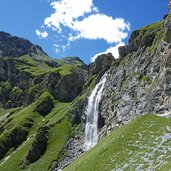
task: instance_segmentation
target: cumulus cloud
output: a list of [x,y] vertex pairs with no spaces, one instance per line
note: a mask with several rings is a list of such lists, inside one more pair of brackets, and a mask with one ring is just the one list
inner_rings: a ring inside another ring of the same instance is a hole
[[[110,51],[116,57],[118,56],[117,52],[117,48],[123,41],[128,35],[128,31],[130,30],[130,24],[122,18],[113,18],[105,14],[101,13],[97,7],[93,4],[93,0],[55,0],[50,4],[54,11],[52,14],[44,20],[43,28],[47,28],[53,30],[56,34],[61,35],[62,44],[58,49],[61,47],[62,51],[66,50],[70,44],[67,42],[72,42],[80,39],[97,40],[103,40],[107,42],[111,47],[106,50],[106,52]],[[36,30],[37,35],[42,38],[47,37],[47,32],[40,32]],[[62,37],[64,35],[66,37]]]
[[72,28],[73,24],[78,18],[83,16],[87,13],[95,12],[99,10],[95,7],[94,6],[92,0],[61,0],[59,1],[55,1],[51,3],[52,8],[56,9],[55,10],[55,12],[49,17],[48,17],[44,20],[44,24],[49,27],[50,27],[59,31],[61,31],[61,25]]
[[102,52],[99,53],[95,55],[91,58],[91,62],[94,62],[96,58],[100,55],[104,54],[113,53],[111,54],[115,57],[113,58],[118,58],[119,56],[118,48],[119,46],[123,46],[126,44],[123,42],[119,42],[117,45],[109,47],[106,51]]
[[[66,27],[74,31],[74,35],[69,35],[71,36],[67,39],[70,41],[74,41],[80,39],[103,39],[108,43],[117,43],[121,41],[123,39],[127,37],[127,33],[124,31],[129,30],[129,23],[127,23],[121,18],[117,18],[113,19],[113,18],[104,14],[98,12],[98,8],[93,5],[93,1],[91,0],[62,0],[60,1],[56,1],[51,3],[51,5],[55,10],[55,12],[49,17],[44,20],[44,25],[53,29],[61,33],[62,29],[61,26]],[[83,16],[87,13],[89,16],[87,17]],[[81,19],[78,17],[82,17]]]
[[41,40],[43,38],[47,38],[48,36],[48,35],[47,31],[42,32],[38,30],[36,30],[37,37],[38,36]]
[[74,30],[78,32],[78,35],[74,37],[70,37],[69,40],[74,40],[82,38],[87,39],[95,39],[93,40],[99,39],[103,39],[108,43],[117,43],[126,38],[129,35],[125,32],[123,31],[128,30],[129,30],[129,23],[127,23],[123,20],[125,19],[119,18],[113,19],[113,18],[103,14],[93,14],[88,17],[83,19],[82,21],[78,21],[74,22],[72,27],[73,29]]

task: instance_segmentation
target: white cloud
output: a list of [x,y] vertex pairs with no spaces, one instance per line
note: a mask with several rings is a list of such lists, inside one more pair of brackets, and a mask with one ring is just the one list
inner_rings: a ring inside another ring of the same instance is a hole
[[64,26],[72,28],[72,26],[75,20],[76,20],[80,17],[85,15],[86,13],[90,13],[94,11],[94,12],[99,10],[97,8],[93,6],[93,4],[92,0],[61,0],[59,1],[55,1],[51,3],[52,8],[56,9],[55,10],[55,12],[49,17],[44,20],[44,24],[47,26],[60,31],[61,29],[60,25],[62,24]]
[[[45,18],[44,23],[42,29],[46,30],[47,28],[53,30],[58,37],[55,43],[59,46],[54,46],[57,52],[63,52],[69,48],[70,42],[75,41],[80,39],[97,40],[101,39],[106,41],[110,46],[106,51],[99,54],[111,52],[117,59],[118,55],[118,46],[123,45],[123,40],[128,36],[128,32],[130,29],[130,24],[122,18],[113,18],[105,14],[101,13],[97,7],[93,4],[93,0],[53,0],[51,4],[50,4],[54,11],[49,17]],[[41,38],[44,38],[48,36],[48,32],[41,32],[38,30],[36,30],[36,34]],[[98,54],[91,59],[92,60],[96,58]]]
[[55,44],[53,45],[56,53],[59,53],[60,52],[59,47],[61,47],[57,44]]
[[36,30],[37,37],[38,36],[41,40],[43,38],[47,38],[48,36],[48,35],[47,31],[42,32],[38,30]]
[[58,54],[59,53],[64,52],[70,47],[70,43],[69,42],[64,45],[55,44],[53,45],[56,53]]
[[94,62],[96,58],[100,55],[104,54],[113,53],[111,54],[115,57],[113,58],[118,58],[119,56],[118,48],[119,46],[123,46],[126,44],[123,42],[121,42],[116,45],[117,46],[110,47],[105,51],[97,54],[95,55],[91,58],[91,62]]
[[[93,5],[93,1],[91,0],[59,0],[61,1],[56,1],[51,3],[51,5],[55,10],[55,12],[49,17],[44,20],[44,25],[51,28],[53,30],[57,30],[60,34],[62,30],[62,26],[71,29],[74,33],[74,35],[69,34],[68,41],[74,41],[80,39],[95,39],[93,40],[99,39],[103,39],[108,43],[117,43],[126,38],[127,37],[127,33],[125,31],[129,30],[129,23],[127,23],[121,18],[116,18],[114,19],[111,17],[101,13],[99,13],[98,8]],[[85,14],[89,14],[89,16],[85,18]],[[78,17],[82,17],[81,19]]]
[[126,38],[129,35],[125,32],[123,31],[128,30],[129,30],[129,23],[127,23],[123,20],[125,19],[119,18],[113,19],[113,18],[103,14],[93,14],[88,17],[83,19],[82,21],[78,21],[74,22],[72,29],[78,32],[78,35],[75,37],[70,37],[69,40],[74,40],[82,38],[87,39],[95,39],[93,40],[100,39],[104,39],[106,42],[111,43],[117,43]]

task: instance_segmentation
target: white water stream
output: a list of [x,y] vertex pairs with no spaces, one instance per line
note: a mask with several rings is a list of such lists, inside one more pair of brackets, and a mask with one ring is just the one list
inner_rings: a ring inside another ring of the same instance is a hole
[[99,103],[101,99],[101,96],[103,91],[104,85],[106,81],[106,75],[105,73],[99,82],[95,87],[92,92],[89,98],[88,99],[88,104],[86,113],[87,117],[85,129],[85,149],[87,150],[91,148],[92,147],[97,144],[98,140],[98,117]]

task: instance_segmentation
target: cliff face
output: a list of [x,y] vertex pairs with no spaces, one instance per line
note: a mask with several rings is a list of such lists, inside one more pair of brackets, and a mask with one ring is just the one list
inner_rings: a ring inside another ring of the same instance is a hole
[[[100,105],[98,123],[100,138],[99,143],[89,151],[84,154],[77,160],[63,170],[78,170],[132,170],[170,170],[171,167],[169,158],[171,138],[170,134],[171,100],[171,16],[170,12],[171,6],[171,1],[169,0],[169,14],[165,16],[161,22],[155,23],[133,32],[127,46],[119,47],[120,58],[113,60],[107,71],[107,80],[104,87]],[[108,57],[104,55],[97,58],[90,68],[90,79],[87,81],[88,89],[85,85],[82,97],[78,97],[77,106],[80,109],[86,106],[86,99],[89,94],[85,92],[92,90],[95,84],[91,84],[93,79],[96,79],[96,84],[98,81],[102,74],[99,68],[101,65],[101,58]],[[85,122],[85,117],[82,109],[81,113],[76,107],[78,113],[74,113],[80,121]],[[160,116],[170,117],[169,118],[159,117]],[[124,126],[116,130],[116,129],[122,125]],[[84,101],[84,105],[79,104]],[[134,119],[131,123],[130,121]]]
[[100,115],[102,116],[105,121],[103,128],[101,129],[100,136],[103,137],[112,130],[121,125],[126,123],[134,118],[139,115],[146,114],[162,114],[170,112],[171,94],[171,54],[170,33],[170,27],[171,29],[170,20],[170,16],[169,14],[165,20],[155,24],[150,25],[142,29],[136,31],[132,33],[129,43],[126,47],[119,47],[120,59],[115,60],[112,66],[107,73],[108,73],[107,80],[104,91],[101,103]]

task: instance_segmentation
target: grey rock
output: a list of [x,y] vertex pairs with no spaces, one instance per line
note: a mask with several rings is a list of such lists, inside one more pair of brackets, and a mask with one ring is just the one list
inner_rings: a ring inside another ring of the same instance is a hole
[[42,48],[37,45],[34,45],[29,41],[23,38],[18,38],[20,37],[13,36],[8,33],[2,32],[0,32],[0,56],[14,57],[18,57],[26,54],[37,53],[37,49],[41,51],[43,53],[41,54],[48,55],[44,52],[43,52]]
[[47,147],[48,135],[48,131],[49,127],[46,126],[44,127],[39,128],[35,137],[35,139],[32,144],[31,148],[29,150],[24,162],[23,163],[23,168],[24,168],[31,163],[33,163],[38,160],[41,156],[42,155],[45,153]]
[[103,73],[102,76],[104,73],[105,71],[109,69],[113,61],[115,60],[111,53],[107,53],[109,54],[103,54],[97,57],[93,63],[91,65],[90,63],[89,70],[89,76],[91,77],[92,75],[99,74],[101,72]]
[[[108,74],[101,101],[99,117],[102,116],[104,120],[104,125],[100,130],[100,139],[107,135],[108,133],[124,124],[128,122],[139,115],[146,114],[162,114],[170,111],[171,109],[171,51],[169,42],[163,41],[160,37],[160,42],[156,37],[159,30],[153,32],[151,39],[144,38],[143,34],[140,36],[138,31],[133,33],[129,42],[129,45],[125,47],[127,50],[124,49],[124,47],[120,47],[120,56],[125,58],[120,58],[115,61],[107,72]],[[156,44],[156,49],[151,50],[152,42]],[[167,33],[163,32],[163,36]],[[168,18],[164,19],[168,21]]]

